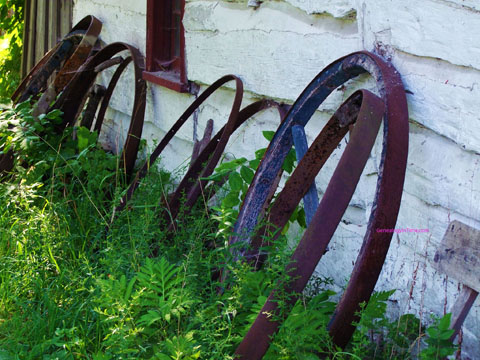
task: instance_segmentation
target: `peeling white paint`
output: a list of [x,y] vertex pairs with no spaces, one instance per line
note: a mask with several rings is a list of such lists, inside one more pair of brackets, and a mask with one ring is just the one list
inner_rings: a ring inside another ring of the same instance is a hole
[[424,0],[420,2],[413,0],[398,1],[394,0],[380,0],[376,1],[365,1],[366,7],[365,18],[366,30],[364,35],[367,48],[372,48],[375,44],[377,34],[388,32],[388,43],[396,49],[415,55],[443,59],[453,64],[480,69],[480,41],[478,35],[480,31],[480,14],[468,8],[448,6],[448,2],[440,2],[433,0]]
[[351,19],[355,19],[356,16],[355,1],[351,0],[333,0],[329,1],[307,0],[284,0],[289,3],[303,10],[308,14],[321,14],[325,13],[337,18]]

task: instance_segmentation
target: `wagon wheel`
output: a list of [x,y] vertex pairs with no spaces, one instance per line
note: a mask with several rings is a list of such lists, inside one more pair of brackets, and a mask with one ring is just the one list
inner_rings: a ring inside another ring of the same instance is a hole
[[136,159],[142,133],[146,102],[146,83],[142,78],[142,73],[145,67],[145,60],[138,49],[125,43],[117,42],[108,45],[92,56],[88,60],[79,70],[50,109],[60,109],[64,114],[64,121],[61,128],[75,125],[82,109],[96,80],[97,75],[106,68],[105,63],[114,64],[119,62],[114,56],[123,51],[128,51],[129,55],[125,59],[121,59],[120,63],[115,71],[103,96],[94,129],[100,131],[107,108],[118,81],[129,63],[133,62],[134,74],[134,87],[135,91],[133,108],[128,133],[121,156],[121,165],[128,178],[132,174]]
[[337,60],[320,72],[297,99],[273,138],[257,171],[243,203],[234,231],[237,236],[231,238],[230,244],[239,242],[245,245],[236,248],[236,258],[258,257],[261,241],[251,235],[258,222],[258,217],[272,185],[275,175],[292,145],[291,129],[295,125],[305,126],[317,108],[332,91],[350,79],[367,72],[376,80],[381,99],[366,91],[357,92],[345,102],[325,127],[303,158],[273,205],[270,217],[275,225],[281,228],[289,217],[338,142],[342,139],[348,129],[347,124],[356,122],[349,142],[314,216],[295,251],[287,270],[292,279],[289,283],[273,291],[235,353],[237,358],[253,360],[262,358],[269,346],[271,337],[278,329],[281,323],[270,321],[266,314],[277,312],[276,292],[281,291],[292,295],[291,307],[305,287],[343,215],[353,194],[374,142],[382,117],[384,123],[383,146],[375,197],[364,240],[349,282],[328,327],[334,343],[342,348],[346,345],[354,332],[353,322],[360,303],[368,301],[381,271],[393,233],[375,232],[381,228],[394,228],[399,210],[405,174],[408,149],[408,112],[404,88],[399,75],[393,66],[370,52],[357,52]]
[[231,81],[235,82],[236,90],[229,117],[226,124],[218,131],[198,155],[191,165],[175,191],[169,198],[166,206],[168,213],[164,212],[163,216],[170,224],[170,228],[175,227],[174,222],[180,211],[182,197],[186,193],[186,201],[182,204],[187,208],[193,206],[200,196],[208,181],[200,179],[211,175],[219,161],[231,136],[244,122],[257,113],[271,107],[277,108],[281,120],[285,114],[285,108],[272,100],[261,100],[253,103],[240,110],[243,93],[243,85],[240,79],[233,75],[228,75],[219,79],[205,90],[186,110],[167,133],[139,171],[116,210],[117,213],[124,209],[126,205],[133,195],[141,179],[145,177],[149,169],[154,163],[177,132],[200,105],[224,84]]
[[[35,96],[46,89],[50,100],[49,104],[65,87],[73,77],[78,69],[87,59],[91,55],[93,48],[97,41],[103,24],[98,19],[93,16],[86,16],[72,28],[72,30],[39,61],[24,79],[12,95],[11,99],[15,103],[23,102],[31,96]],[[51,85],[47,87],[47,81],[56,70],[60,70]],[[48,101],[45,98],[43,102]]]

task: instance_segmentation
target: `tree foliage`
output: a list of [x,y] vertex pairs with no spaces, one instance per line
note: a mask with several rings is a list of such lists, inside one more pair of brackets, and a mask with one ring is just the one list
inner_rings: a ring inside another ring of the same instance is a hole
[[18,85],[21,78],[20,72],[23,37],[24,0],[0,0],[0,102],[8,102],[9,97]]

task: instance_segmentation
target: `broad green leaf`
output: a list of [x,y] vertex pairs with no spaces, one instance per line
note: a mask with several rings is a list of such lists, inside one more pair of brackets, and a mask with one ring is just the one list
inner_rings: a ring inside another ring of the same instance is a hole
[[438,329],[437,329],[433,327],[428,327],[426,331],[427,335],[431,338],[436,339],[438,338],[439,333]]
[[266,140],[271,141],[273,138],[275,134],[275,131],[262,131],[262,133],[265,139],[268,139]]
[[213,174],[208,177],[204,177],[200,179],[203,180],[216,181],[220,181],[227,175],[232,171],[230,170],[224,170],[218,171],[218,167],[216,170],[217,172]]
[[304,228],[308,227],[307,226],[306,221],[306,216],[304,208],[301,208],[298,212],[297,221],[300,226]]
[[79,127],[77,130],[77,143],[78,149],[80,152],[84,150],[90,145],[95,144],[97,140],[97,134],[94,132],[90,132],[87,128],[83,127]]
[[251,184],[252,181],[254,177],[254,171],[251,169],[245,166],[242,166],[240,169],[240,174],[243,179],[247,184]]
[[248,161],[247,160],[247,159],[243,157],[242,158],[231,160],[233,161],[226,162],[219,165],[215,170],[216,172],[220,172],[226,170],[233,170],[237,168],[241,165]]
[[263,149],[260,149],[256,151],[255,152],[255,158],[258,159],[262,159],[266,151],[266,148],[261,148]]
[[46,115],[46,116],[48,119],[53,120],[60,118],[63,114],[63,112],[58,109],[56,109],[51,111]]
[[243,181],[242,177],[236,172],[232,172],[229,176],[229,184],[232,191],[238,192],[242,189]]
[[231,191],[233,192],[228,193],[226,197],[223,199],[222,203],[222,207],[227,208],[231,208],[237,206],[239,203],[239,192]]
[[448,330],[443,330],[439,333],[438,338],[438,339],[443,340],[448,340],[452,336],[455,331],[454,329],[446,329]]
[[445,315],[440,319],[438,326],[439,330],[448,330],[449,326],[450,326],[451,316],[453,314],[449,313]]
[[254,170],[257,170],[261,160],[259,159],[254,159],[256,160],[252,160],[249,162],[249,166]]
[[293,170],[294,164],[296,160],[296,154],[294,149],[291,149],[287,155],[282,166],[282,167],[286,172],[290,174]]

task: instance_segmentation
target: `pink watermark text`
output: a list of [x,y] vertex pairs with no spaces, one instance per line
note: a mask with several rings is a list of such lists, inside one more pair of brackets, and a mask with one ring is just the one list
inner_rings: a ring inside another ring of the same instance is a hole
[[429,233],[429,229],[407,228],[409,227],[405,228],[385,229],[376,229],[376,232],[379,233]]

